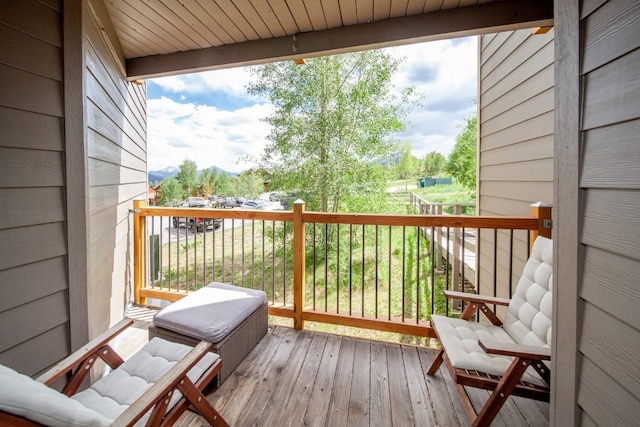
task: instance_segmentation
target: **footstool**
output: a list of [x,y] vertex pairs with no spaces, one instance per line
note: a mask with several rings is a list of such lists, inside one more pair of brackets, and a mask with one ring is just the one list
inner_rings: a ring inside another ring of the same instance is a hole
[[171,341],[189,345],[196,345],[201,339],[213,343],[211,351],[220,355],[222,362],[222,367],[217,379],[217,387],[229,376],[246,356],[266,334],[268,325],[267,298],[263,291],[239,287],[218,282],[214,282],[171,304],[157,313],[149,330],[149,338],[158,337]]

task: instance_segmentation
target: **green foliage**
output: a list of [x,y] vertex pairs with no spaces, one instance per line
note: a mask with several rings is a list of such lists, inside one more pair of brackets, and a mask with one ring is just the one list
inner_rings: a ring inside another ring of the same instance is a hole
[[199,193],[206,195],[216,194],[221,195],[231,193],[231,180],[229,175],[212,167],[213,168],[206,169],[201,172],[198,178],[199,184]]
[[477,117],[466,118],[466,125],[462,132],[456,136],[456,143],[453,151],[449,157],[446,169],[450,174],[458,179],[460,183],[471,189],[476,190],[476,167],[477,145]]
[[423,169],[425,176],[434,177],[438,176],[444,171],[447,161],[445,157],[442,153],[435,151],[427,153],[423,161]]
[[307,210],[322,211],[337,211],[345,199],[362,185],[370,183],[378,158],[389,158],[396,148],[391,135],[404,129],[403,119],[406,115],[412,99],[412,87],[398,97],[394,95],[391,79],[400,62],[383,51],[369,51],[308,59],[305,66],[299,66],[290,61],[262,65],[253,69],[255,80],[247,87],[250,94],[266,97],[275,107],[273,114],[264,120],[273,127],[259,165],[271,174],[272,188],[296,192],[307,204]]
[[184,159],[180,166],[180,170],[176,176],[177,181],[181,183],[184,191],[187,196],[192,196],[198,189],[198,178],[197,165],[195,161],[187,159]]
[[175,206],[177,202],[181,201],[184,195],[182,186],[175,177],[171,177],[163,180],[161,186],[159,205],[164,206]]
[[264,192],[264,178],[258,171],[248,171],[238,175],[234,183],[234,194],[251,199],[258,198],[261,193]]
[[419,160],[411,154],[412,149],[412,145],[410,142],[406,142],[402,147],[402,152],[398,163],[396,167],[397,175],[399,179],[405,179],[405,190],[406,190],[408,179],[415,178],[418,173],[419,167]]

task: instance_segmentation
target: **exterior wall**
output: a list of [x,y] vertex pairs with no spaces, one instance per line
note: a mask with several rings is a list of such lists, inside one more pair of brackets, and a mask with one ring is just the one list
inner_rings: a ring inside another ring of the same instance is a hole
[[579,240],[582,246],[578,258],[582,273],[578,278],[577,402],[580,422],[586,425],[634,425],[640,418],[640,318],[637,311],[640,304],[640,18],[640,4],[634,0],[618,0],[594,2],[582,1],[580,9],[581,52],[580,75],[582,84],[581,135],[581,157],[579,161],[579,191],[583,207],[577,212]]
[[33,0],[16,2],[3,1],[0,7],[0,133],[0,284],[0,362],[32,375],[67,354],[70,347],[68,296],[65,185],[64,101],[63,96],[63,41],[61,5],[56,2],[43,3]]
[[27,0],[0,3],[0,128],[0,266],[0,362],[29,375],[37,373],[68,354],[122,318],[128,299],[126,261],[128,254],[128,211],[134,198],[146,198],[146,87],[124,81],[121,63],[105,35],[109,23],[101,1],[73,0],[63,2]]
[[[531,29],[524,29],[480,36],[479,51],[478,118],[478,214],[483,215],[529,215],[530,204],[541,201],[551,205],[553,198],[554,66],[553,29],[545,35],[533,35]],[[509,267],[511,260],[509,233],[500,231],[496,236],[492,230],[481,232],[478,276],[481,293],[494,293],[494,281],[499,296],[510,296],[509,287],[515,288],[527,256],[528,232],[514,232],[513,254],[513,264]],[[497,238],[499,248],[494,252],[494,243]],[[494,272],[494,257],[498,258]]]
[[112,45],[118,41],[109,39],[98,28],[98,24],[109,20],[103,5],[99,1],[91,0],[85,4],[84,12],[85,44],[85,70],[84,74],[85,100],[86,173],[88,186],[87,208],[88,240],[87,244],[88,260],[87,298],[89,308],[89,336],[94,337],[122,318],[129,298],[127,286],[129,280],[126,261],[130,253],[128,249],[130,244],[128,215],[134,198],[147,198],[146,149],[146,86],[126,82],[120,70],[120,60],[110,53],[118,50]]

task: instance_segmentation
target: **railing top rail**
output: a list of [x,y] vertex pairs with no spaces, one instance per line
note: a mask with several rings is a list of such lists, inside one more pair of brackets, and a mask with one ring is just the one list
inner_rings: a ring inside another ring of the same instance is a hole
[[[307,211],[301,214],[303,222],[308,223],[398,226],[442,227],[506,229],[537,230],[539,225],[536,218],[524,216],[519,217],[487,216],[443,215],[382,214],[334,213],[312,212]],[[219,218],[232,219],[280,221],[293,222],[293,211],[231,210],[204,208],[144,207],[139,209],[140,216],[163,216],[186,217]]]
[[460,215],[453,215],[445,216],[439,215],[381,214],[351,214],[333,213],[305,212],[302,216],[303,221],[309,223],[319,223],[342,224],[373,225],[439,227],[455,227],[478,228],[538,230],[538,219],[524,216],[520,217],[485,216],[481,217],[475,217]]
[[238,209],[229,210],[212,208],[185,208],[163,207],[146,207],[138,209],[141,216],[162,216],[185,217],[218,218],[233,219],[260,220],[286,221],[293,222],[293,211],[287,211],[246,210]]

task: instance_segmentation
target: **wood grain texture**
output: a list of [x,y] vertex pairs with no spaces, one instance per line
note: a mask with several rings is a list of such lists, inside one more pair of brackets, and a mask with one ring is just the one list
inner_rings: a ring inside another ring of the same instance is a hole
[[632,0],[608,1],[583,19],[585,38],[584,55],[582,63],[582,73],[587,73],[595,69],[640,47],[640,3]]
[[58,81],[62,81],[62,53],[60,47],[48,43],[31,35],[0,24],[0,62],[22,70]]
[[588,357],[583,357],[579,380],[580,387],[577,397],[577,404],[594,420],[597,425],[634,425],[640,417],[640,401],[616,382]]
[[[12,245],[4,245],[0,246],[0,270],[23,265],[59,256],[66,255],[66,236],[63,223],[58,222],[54,223],[44,224],[34,226],[0,230],[0,241],[7,242],[12,242]],[[42,236],[48,236],[44,240]]]
[[45,77],[2,64],[0,64],[0,105],[39,113],[62,118],[63,114],[62,83]]
[[[12,325],[12,328],[2,328],[0,331],[0,353],[17,345],[27,341],[34,337],[63,324],[69,320],[69,314],[66,299],[66,292],[62,291],[47,296],[2,312],[0,314],[0,323],[7,325]],[[24,319],[37,319],[37,321],[24,321]]]
[[581,353],[600,367],[610,378],[621,386],[631,395],[636,397],[640,396],[640,369],[637,365],[637,356],[640,352],[640,330],[628,325],[619,319],[588,302],[584,308],[583,328],[579,345]]
[[0,146],[16,148],[57,151],[63,151],[63,122],[60,118],[17,109],[5,107],[0,107],[0,127],[3,131],[3,137]]
[[63,256],[48,259],[31,264],[2,270],[0,272],[0,313],[13,308],[58,292],[64,291],[67,287],[65,269],[65,261]]
[[586,131],[584,134],[583,159],[580,187],[587,188],[607,188],[640,189],[640,169],[637,160],[640,156],[640,120],[636,119],[631,121],[619,123]]
[[[640,331],[640,319],[637,308],[640,303],[640,261],[589,246],[585,248],[585,265],[581,295],[583,299],[605,311],[614,314],[619,320]],[[612,280],[613,276],[617,280]]]
[[640,238],[640,217],[637,212],[640,207],[640,197],[637,191],[629,190],[607,190],[593,189],[586,192],[584,203],[582,236],[581,240],[583,244],[597,247],[624,256],[630,257],[636,260],[640,260],[640,248],[637,243]]
[[600,67],[585,75],[584,107],[583,130],[587,130],[612,124],[640,118],[640,77],[637,72],[640,61],[640,49],[636,49],[614,61]]
[[19,2],[2,2],[0,5],[0,22],[39,39],[58,47],[62,47],[62,40],[61,17],[59,12],[36,0],[26,0]]
[[38,188],[32,188],[27,191],[21,188],[0,188],[0,217],[3,218],[0,229],[14,228],[53,222],[60,222],[66,220],[64,200],[64,192],[62,187],[40,187]]
[[[69,338],[69,327],[68,323],[63,323],[55,327],[44,332],[5,351],[0,353],[0,363],[26,375],[33,376],[42,371],[43,367],[48,367],[67,356],[69,352],[70,343]],[[45,349],[48,351],[41,351]]]

